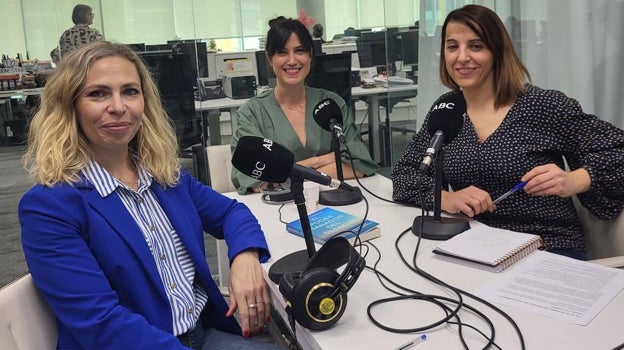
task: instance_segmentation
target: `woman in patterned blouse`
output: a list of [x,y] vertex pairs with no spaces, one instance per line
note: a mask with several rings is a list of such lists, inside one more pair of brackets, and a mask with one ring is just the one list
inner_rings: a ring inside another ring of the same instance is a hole
[[[453,90],[438,98],[434,105],[453,95],[463,95],[467,106],[461,129],[455,139],[444,147],[443,184],[450,191],[442,191],[441,208],[448,213],[461,213],[489,225],[515,231],[540,234],[547,250],[585,260],[586,248],[581,224],[572,201],[575,194],[582,204],[600,219],[612,219],[620,213],[624,206],[624,139],[624,131],[583,111],[578,102],[558,91],[546,90],[530,84],[529,73],[514,50],[511,39],[500,19],[493,11],[481,6],[468,5],[449,13],[443,26],[440,61],[440,75],[442,83]],[[417,170],[430,139],[427,129],[429,113],[421,130],[413,139],[394,168],[392,174],[394,200],[419,204],[423,200],[427,209],[432,207],[433,165],[424,176]],[[523,180],[524,188],[495,205],[492,201]],[[570,170],[565,170],[565,161]]]
[[60,59],[66,56],[71,52],[83,45],[98,40],[102,40],[103,36],[97,29],[88,27],[93,23],[94,14],[91,7],[83,4],[79,4],[74,7],[72,15],[72,20],[75,25],[63,32],[59,39],[60,55]]

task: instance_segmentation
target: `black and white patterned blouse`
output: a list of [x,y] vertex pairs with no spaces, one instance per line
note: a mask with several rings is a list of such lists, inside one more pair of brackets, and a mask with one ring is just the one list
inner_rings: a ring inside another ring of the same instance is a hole
[[[571,170],[583,167],[588,171],[591,179],[591,188],[578,196],[582,204],[600,219],[613,219],[624,209],[624,131],[592,115],[585,114],[577,101],[566,96],[561,92],[528,85],[528,89],[514,104],[499,127],[482,144],[478,139],[469,117],[464,116],[464,123],[458,136],[444,148],[444,187],[457,190],[473,185],[488,192],[495,199],[517,184],[523,175],[536,166],[552,163],[564,168],[564,155]],[[539,234],[543,238],[546,249],[563,249],[577,251],[586,251],[581,224],[571,199],[554,196],[529,196],[520,190],[499,203],[496,210],[478,215],[475,219],[489,225],[515,231]],[[393,197],[397,201],[420,204],[421,200],[417,186],[419,174],[418,168],[431,137],[427,131],[428,114],[421,129],[414,137],[392,171]],[[428,174],[420,179],[423,197],[427,209],[432,209],[433,164]],[[440,96],[435,105],[453,92]]]
[[85,44],[98,40],[102,40],[103,38],[102,34],[95,28],[90,28],[88,24],[76,24],[76,25],[64,31],[59,40],[60,54],[61,52],[60,58],[64,57],[74,50]]

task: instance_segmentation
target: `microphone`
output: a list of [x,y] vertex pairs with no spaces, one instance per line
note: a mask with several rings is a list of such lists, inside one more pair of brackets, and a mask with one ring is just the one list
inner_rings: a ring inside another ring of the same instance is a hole
[[429,122],[427,128],[432,138],[421,163],[419,169],[422,173],[426,172],[436,155],[444,144],[450,143],[459,133],[463,124],[463,116],[466,111],[466,103],[462,95],[458,94],[453,94],[443,99],[441,102],[434,106],[430,112]]
[[314,119],[318,125],[325,130],[336,133],[337,136],[340,142],[346,143],[342,127],[343,120],[342,111],[336,102],[330,98],[325,98],[316,105],[313,111],[313,115]]
[[277,183],[283,183],[292,175],[298,176],[304,179],[309,180],[336,189],[354,191],[354,188],[345,182],[337,180],[325,174],[304,166],[295,163],[293,153],[288,150],[283,146],[269,139],[253,136],[242,136],[239,140],[236,148],[232,157],[232,163],[235,168],[247,175],[261,181]]

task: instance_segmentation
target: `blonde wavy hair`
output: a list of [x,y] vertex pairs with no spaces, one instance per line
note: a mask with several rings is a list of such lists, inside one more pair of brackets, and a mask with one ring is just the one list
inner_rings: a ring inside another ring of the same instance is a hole
[[162,105],[159,91],[144,62],[133,50],[122,44],[105,41],[97,41],[88,44],[73,52],[64,59],[49,78],[43,91],[41,105],[30,124],[28,136],[28,146],[22,162],[35,182],[50,187],[60,183],[75,183],[80,180],[79,173],[93,156],[90,150],[88,141],[79,126],[75,104],[83,88],[91,66],[98,60],[108,57],[121,57],[133,63],[138,71],[144,100],[144,108],[141,127],[129,145],[130,150],[138,159],[139,164],[151,173],[158,183],[172,186],[178,183],[180,175],[180,166],[178,158],[178,148],[175,131]]

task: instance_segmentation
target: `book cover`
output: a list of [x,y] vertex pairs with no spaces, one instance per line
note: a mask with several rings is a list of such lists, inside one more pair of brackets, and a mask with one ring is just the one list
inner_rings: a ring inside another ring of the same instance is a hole
[[[339,234],[347,239],[353,244],[359,226],[362,222],[362,218],[330,207],[326,207],[309,215],[309,219],[312,233],[315,242],[323,245],[326,241]],[[362,227],[361,233],[359,235],[361,242],[381,236],[379,223],[367,219]],[[303,238],[303,234],[300,219],[287,223],[286,227],[287,231]]]
[[432,251],[440,257],[448,258],[452,261],[486,269],[492,271],[499,272],[510,266],[517,261],[539,248],[542,244],[541,238],[537,235],[517,232],[486,226],[487,225],[480,225],[457,235],[448,240],[441,243]]

